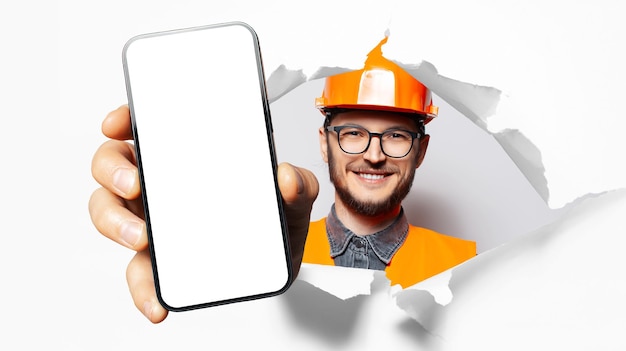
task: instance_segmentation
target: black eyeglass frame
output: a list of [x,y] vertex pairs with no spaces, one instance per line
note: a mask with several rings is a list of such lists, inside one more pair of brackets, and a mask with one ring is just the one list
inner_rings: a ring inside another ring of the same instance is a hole
[[[407,156],[411,151],[413,147],[415,140],[421,138],[421,134],[419,132],[415,132],[397,128],[386,130],[381,133],[372,132],[360,126],[350,125],[343,125],[339,126],[327,126],[325,129],[328,131],[333,131],[337,133],[337,142],[340,148],[344,153],[353,155],[365,153],[369,148],[371,143],[372,136],[378,137],[380,145],[381,150],[387,157],[394,158],[402,158]],[[405,132],[411,135],[412,139],[411,144],[408,150],[404,155],[400,156],[393,156],[386,153],[383,144],[383,135],[394,132],[399,131]],[[355,128],[360,129],[368,133],[368,141],[363,151],[359,152],[349,152],[344,149],[341,144],[339,136],[340,131],[346,128]]]

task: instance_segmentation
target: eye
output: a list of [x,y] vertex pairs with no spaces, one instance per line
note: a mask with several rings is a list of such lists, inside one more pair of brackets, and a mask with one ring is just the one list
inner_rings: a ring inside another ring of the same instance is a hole
[[389,140],[398,141],[407,141],[412,139],[411,135],[405,131],[397,130],[393,130],[395,131],[387,131],[385,134],[385,138]]
[[343,128],[340,135],[343,137],[350,138],[361,138],[365,136],[367,134],[362,129],[356,128]]

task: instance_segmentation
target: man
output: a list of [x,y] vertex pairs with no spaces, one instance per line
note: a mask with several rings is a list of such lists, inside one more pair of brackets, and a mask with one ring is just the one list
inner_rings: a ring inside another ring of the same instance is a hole
[[[331,87],[336,78],[329,78],[325,93],[318,105],[326,116],[325,126],[320,129],[320,144],[323,158],[327,162],[336,193],[335,203],[327,219],[309,224],[312,205],[317,196],[319,187],[315,177],[310,171],[284,163],[278,166],[278,183],[285,206],[295,278],[302,262],[344,265],[376,269],[385,269],[392,282],[407,286],[440,272],[475,255],[475,244],[407,225],[400,203],[410,189],[415,170],[422,162],[429,139],[422,127],[438,112],[430,102],[430,91],[413,79],[411,84],[419,89],[400,94],[391,83],[389,72],[404,72],[392,64],[392,70],[371,64],[384,60],[379,50],[384,41],[370,55],[366,66],[371,74],[378,75],[377,79],[364,81],[409,99],[424,98],[420,111],[395,108],[383,104],[369,105],[362,101],[375,101],[374,96],[366,97],[352,105],[333,104],[334,95],[344,90]],[[108,114],[102,125],[103,134],[111,139],[102,144],[94,155],[92,162],[92,176],[102,187],[94,191],[89,201],[90,216],[97,230],[110,239],[137,252],[129,264],[126,272],[127,282],[135,305],[154,324],[164,320],[168,313],[157,301],[149,253],[134,148],[127,140],[132,139],[129,108],[123,106]],[[359,89],[373,93],[378,89]],[[403,90],[408,86],[396,86]]]
[[381,48],[386,38],[370,53],[363,69],[327,78],[323,94],[315,103],[325,117],[324,125],[319,130],[321,154],[329,169],[330,179],[335,188],[335,202],[327,218],[311,223],[306,243],[303,262],[380,270],[384,270],[392,283],[407,287],[456,265],[476,255],[476,246],[474,242],[443,235],[430,230],[409,225],[401,205],[411,187],[416,169],[423,162],[429,139],[423,126],[437,115],[437,108],[432,105],[430,90],[399,67],[382,56]]

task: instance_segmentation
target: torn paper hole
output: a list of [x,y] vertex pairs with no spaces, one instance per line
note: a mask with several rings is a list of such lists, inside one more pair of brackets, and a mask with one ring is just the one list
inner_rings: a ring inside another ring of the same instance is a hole
[[[432,77],[442,84],[459,77],[474,77],[457,81],[471,92],[495,101],[495,105],[480,105],[486,110],[474,114],[473,99],[462,99],[457,103],[450,97],[444,98],[477,127],[493,136],[510,157],[545,204],[547,198],[551,209],[561,209],[573,200],[594,192],[619,188],[626,178],[622,162],[614,162],[623,158],[623,140],[615,130],[624,130],[619,106],[623,92],[623,53],[617,51],[624,32],[611,15],[619,11],[601,10],[607,6],[588,5],[576,6],[566,18],[555,21],[561,11],[554,6],[536,12],[536,4],[528,3],[514,9],[472,4],[460,11],[447,13],[447,26],[438,25],[442,17],[434,16],[415,21],[412,11],[407,11],[408,25],[434,29],[425,36],[415,35],[424,32],[408,29],[403,31],[404,39],[394,43],[398,47],[410,47],[410,55],[389,54],[389,58],[417,69],[430,64],[421,57],[425,51],[431,62],[443,72],[460,72],[465,75],[450,74]],[[545,228],[517,250],[505,250],[519,246],[519,241],[503,246],[495,246],[452,272],[450,288],[455,293],[453,301],[445,306],[446,323],[434,327],[423,318],[438,319],[443,309],[427,291],[405,289],[402,299],[421,309],[412,314],[431,313],[419,319],[432,330],[438,329],[448,342],[467,348],[467,345],[529,345],[538,338],[519,338],[520,333],[530,331],[548,339],[563,341],[581,347],[571,333],[573,325],[595,347],[607,335],[623,326],[623,309],[620,304],[616,313],[602,313],[601,308],[611,312],[624,286],[614,279],[617,266],[591,263],[581,257],[617,262],[620,255],[607,255],[603,245],[619,241],[620,233],[598,221],[597,226],[587,231],[588,244],[563,239],[562,246],[546,246],[544,238],[555,228]],[[577,136],[586,135],[585,131],[595,131],[582,153]],[[433,218],[449,203],[435,203],[426,209]],[[589,113],[574,110],[581,103],[594,104],[592,121]],[[531,111],[523,123],[510,114]],[[583,269],[584,275],[571,274],[570,264]],[[310,168],[322,174],[323,165],[312,163]],[[540,265],[533,261],[540,253],[546,257]],[[569,41],[577,44],[571,50],[562,46]],[[525,214],[520,212],[507,220],[512,222]],[[444,87],[437,92],[445,97],[449,87]],[[527,236],[534,231],[525,229],[518,234]],[[589,244],[594,244],[597,251],[589,251]],[[564,265],[561,259],[564,255],[570,258]],[[534,26],[528,26],[528,18],[533,18]],[[481,199],[483,193],[477,192],[474,199]],[[395,16],[395,25],[400,21],[400,13]],[[553,268],[546,273],[544,263]],[[572,284],[563,284],[563,279],[570,279]],[[491,268],[499,274],[486,274]],[[513,106],[512,100],[525,102]],[[581,55],[581,49],[593,54]],[[555,177],[555,169],[564,171]],[[570,305],[561,309],[564,300]],[[617,299],[604,299],[607,294]],[[594,23],[586,27],[578,23]],[[493,170],[485,168],[486,176]],[[572,230],[560,236],[570,236]],[[621,245],[609,245],[612,250]],[[533,80],[541,86],[529,84]]]
[[[480,229],[486,222],[500,220],[473,212],[480,208],[474,196],[461,200],[462,193],[472,188],[481,191],[481,200],[486,210],[488,205],[502,207],[498,202],[509,201],[512,196],[518,198],[518,202],[525,202],[514,194],[494,200],[487,192],[504,192],[497,189],[491,191],[495,182],[487,180],[482,190],[477,181],[471,181],[471,174],[475,173],[476,177],[485,178],[483,166],[477,161],[486,161],[486,167],[497,167],[498,163],[489,162],[484,151],[472,151],[465,159],[479,158],[462,168],[458,160],[463,157],[462,151],[470,151],[472,147],[451,145],[447,147],[449,151],[438,152],[436,142],[451,144],[442,133],[447,128],[464,130],[477,129],[486,134],[485,125],[482,116],[494,110],[501,93],[496,89],[476,86],[437,76],[433,65],[420,63],[407,69],[436,86],[446,98],[435,96],[435,103],[445,105],[442,100],[460,100],[466,95],[472,97],[463,110],[473,118],[467,118],[474,123],[467,126],[447,125],[456,111],[445,110],[426,128],[432,131],[432,138],[425,164],[417,172],[420,177],[422,168],[430,165],[447,173],[464,174],[464,179],[449,179],[453,184],[465,187],[461,189],[451,188],[444,177],[435,173],[429,179],[420,179],[418,184],[414,184],[415,192],[409,195],[405,209],[409,212],[409,222],[419,224],[426,220],[435,225],[454,223],[456,209],[449,205],[465,204],[459,207],[472,222],[465,219],[460,221],[463,230],[447,229],[437,231],[454,236],[460,234],[471,240],[476,240],[482,252],[509,240],[494,241],[490,236],[503,236],[502,229],[491,224],[492,228]],[[333,201],[334,190],[328,179],[326,166],[321,160],[316,130],[320,127],[323,118],[313,105],[314,99],[321,93],[323,80],[301,84],[306,78],[301,71],[292,71],[283,66],[270,76],[270,85],[274,84],[269,93],[276,98],[272,105],[272,111],[279,161],[286,161],[313,170],[321,184],[320,193],[312,214],[312,220],[326,216]],[[343,269],[339,278],[323,274],[303,274],[298,278],[341,298],[346,298],[369,293],[368,287],[371,280],[371,274],[357,269]],[[452,294],[447,285],[447,273],[435,277],[420,288],[433,296],[438,303],[447,304],[452,298]],[[523,222],[532,222],[523,215],[540,218],[526,208],[542,202],[535,202],[513,210],[521,213],[514,214]],[[288,94],[294,88],[305,89],[308,93],[305,100],[293,102],[284,102],[292,97]],[[442,194],[435,191],[430,199],[430,189],[449,191],[450,203],[439,203]],[[343,279],[352,272],[359,276],[357,286],[353,289],[340,285],[352,284],[352,279]],[[317,72],[342,73],[347,68],[321,68]],[[333,272],[328,267],[313,265],[305,270],[315,272],[318,268],[326,272]],[[537,226],[553,219],[556,215],[548,216],[544,214]],[[486,237],[477,240],[468,229],[472,229]],[[511,221],[510,227],[524,228],[522,224]],[[448,164],[435,164],[445,157],[449,157]],[[449,136],[459,142],[463,135]],[[475,145],[477,140],[473,136],[467,142]],[[425,213],[436,210],[426,218],[420,217]],[[499,147],[495,143],[483,147]],[[310,90],[309,86],[314,83],[316,87]],[[508,175],[499,176],[509,180]],[[303,164],[303,160],[313,160]],[[489,174],[496,174],[492,169]]]

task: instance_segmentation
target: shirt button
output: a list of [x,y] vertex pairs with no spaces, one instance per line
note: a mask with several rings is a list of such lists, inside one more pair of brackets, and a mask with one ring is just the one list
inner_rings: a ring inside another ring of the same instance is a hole
[[359,238],[355,238],[355,243],[354,243],[357,248],[363,248],[365,245],[365,243],[363,239]]

